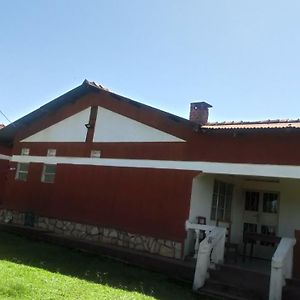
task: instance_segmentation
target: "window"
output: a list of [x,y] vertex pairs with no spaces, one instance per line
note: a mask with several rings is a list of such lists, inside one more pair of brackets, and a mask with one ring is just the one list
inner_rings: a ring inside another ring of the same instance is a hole
[[47,152],[47,156],[56,156],[56,149],[48,149]]
[[234,185],[219,181],[215,181],[214,185],[213,196],[211,214],[211,220],[230,221],[231,217],[231,206],[233,190],[233,186]]
[[257,224],[249,223],[244,223],[243,228],[243,232],[246,233],[257,233]]
[[21,151],[21,155],[29,155],[30,151],[30,149],[28,148],[22,148]]
[[278,198],[278,194],[274,193],[264,193],[263,196],[263,212],[270,213],[272,213],[277,214]]
[[43,168],[43,171],[41,181],[47,183],[54,183],[56,171],[56,165],[45,164]]
[[245,195],[246,199],[245,200],[245,210],[250,211],[258,211],[259,209],[259,199],[260,195],[259,192],[251,191],[247,191]]
[[17,168],[15,179],[18,180],[23,181],[27,181],[29,165],[29,163],[18,163]]
[[101,154],[101,151],[99,150],[91,150],[91,154],[90,157],[93,158],[100,158]]

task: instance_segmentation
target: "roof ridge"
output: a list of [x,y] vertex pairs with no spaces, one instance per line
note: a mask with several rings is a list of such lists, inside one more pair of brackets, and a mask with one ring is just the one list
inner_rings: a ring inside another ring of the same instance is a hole
[[238,125],[257,124],[264,124],[283,123],[296,123],[300,122],[300,121],[299,117],[298,119],[270,119],[266,120],[250,121],[233,121],[209,122],[206,124],[204,124],[208,126],[221,125]]

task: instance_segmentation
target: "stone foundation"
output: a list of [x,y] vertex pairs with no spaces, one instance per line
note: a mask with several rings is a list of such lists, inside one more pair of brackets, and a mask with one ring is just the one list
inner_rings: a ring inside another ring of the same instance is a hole
[[[115,245],[162,256],[172,258],[181,259],[182,245],[181,243],[169,240],[165,240],[147,236],[127,232],[105,227],[85,224],[45,217],[35,217],[34,223],[35,227],[46,230],[52,231],[56,233],[80,239],[85,239],[91,241],[99,242],[107,244]],[[25,219],[25,214],[10,210],[0,210],[0,222],[9,223],[20,225],[24,225]]]

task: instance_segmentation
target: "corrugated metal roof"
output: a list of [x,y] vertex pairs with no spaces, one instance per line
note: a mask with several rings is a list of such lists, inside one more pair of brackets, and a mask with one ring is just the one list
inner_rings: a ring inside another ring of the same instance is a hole
[[287,119],[289,120],[265,120],[261,121],[245,122],[242,121],[238,122],[221,122],[209,123],[203,126],[202,127],[202,128],[211,129],[273,129],[294,128],[299,128],[300,130],[300,119],[292,120]]

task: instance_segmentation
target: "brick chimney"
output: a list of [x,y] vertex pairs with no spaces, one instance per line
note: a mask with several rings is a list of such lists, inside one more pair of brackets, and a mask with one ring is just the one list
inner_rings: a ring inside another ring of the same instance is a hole
[[211,105],[205,102],[196,102],[190,104],[190,121],[194,122],[200,125],[205,125],[208,121],[209,110],[208,109],[212,107]]

